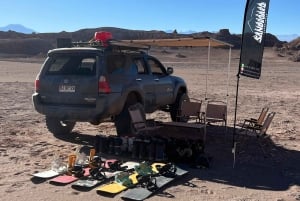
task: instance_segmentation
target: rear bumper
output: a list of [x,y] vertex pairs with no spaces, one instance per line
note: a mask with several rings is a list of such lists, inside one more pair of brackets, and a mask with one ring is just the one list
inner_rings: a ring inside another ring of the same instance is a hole
[[53,104],[46,104],[42,103],[41,99],[38,93],[34,93],[32,96],[33,105],[36,111],[47,116],[54,117],[59,119],[77,121],[88,122],[98,120],[106,119],[112,116],[119,114],[122,109],[123,105],[122,106],[120,95],[114,94],[105,95],[105,97],[100,97],[96,100],[96,104],[94,106],[76,105],[76,106]]

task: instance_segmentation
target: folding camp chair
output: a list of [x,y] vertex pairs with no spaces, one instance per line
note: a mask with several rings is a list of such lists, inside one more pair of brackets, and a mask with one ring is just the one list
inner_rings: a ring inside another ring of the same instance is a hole
[[253,127],[257,125],[257,126],[262,125],[264,121],[266,116],[269,109],[268,107],[264,107],[261,112],[258,118],[258,119],[253,118],[247,119],[245,119],[243,124],[241,125],[237,125],[243,128],[244,127],[249,127],[247,126]]
[[251,134],[255,134],[257,136],[265,135],[276,113],[274,112],[272,112],[268,114],[263,124],[248,124],[243,126],[245,127],[242,127],[240,133],[245,133],[246,135]]
[[237,132],[239,138],[236,139],[239,139],[237,144],[241,144],[239,146],[243,149],[245,149],[246,145],[246,143],[249,144],[248,141],[252,139],[253,140],[254,139],[253,136],[257,138],[257,141],[260,147],[260,148],[264,155],[264,157],[267,157],[268,152],[265,151],[265,147],[267,146],[268,140],[264,140],[269,136],[267,136],[263,138],[259,136],[265,136],[268,129],[276,113],[274,112],[272,112],[268,114],[265,120],[262,125],[258,125],[251,124],[255,126],[251,126],[243,127]]
[[198,123],[200,123],[201,119],[201,109],[202,101],[198,102],[183,101],[179,112],[179,113],[178,117],[177,115],[178,121],[185,122],[189,121],[190,120],[194,120]]
[[162,126],[156,126],[156,124],[154,120],[147,121],[146,118],[145,112],[144,111],[140,104],[136,104],[134,105],[133,105],[128,108],[130,116],[132,121],[132,125],[134,134],[142,134],[146,133],[150,131],[153,131],[160,128]]
[[206,112],[204,114],[205,118],[205,123],[211,124],[209,123],[215,123],[222,122],[222,125],[225,125],[226,132],[227,134],[227,104],[223,102],[219,101],[209,101],[207,104],[206,108]]

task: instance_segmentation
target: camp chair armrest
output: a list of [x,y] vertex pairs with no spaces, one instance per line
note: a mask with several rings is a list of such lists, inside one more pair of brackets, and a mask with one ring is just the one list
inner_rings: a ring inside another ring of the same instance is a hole
[[206,121],[211,122],[223,122],[226,120],[219,118],[206,118]]
[[262,127],[262,125],[256,124],[256,126],[255,124],[253,128],[257,130],[261,129]]
[[246,119],[243,121],[253,123],[257,123],[257,119],[251,118],[250,119]]

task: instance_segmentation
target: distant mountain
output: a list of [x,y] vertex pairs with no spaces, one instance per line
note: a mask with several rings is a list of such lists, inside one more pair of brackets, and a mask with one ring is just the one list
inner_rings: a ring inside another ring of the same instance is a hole
[[[82,29],[74,32],[72,32],[46,33],[33,33],[33,30],[29,31],[32,33],[28,34],[21,33],[14,31],[0,31],[0,53],[5,54],[24,54],[28,55],[45,54],[48,50],[56,47],[56,38],[72,38],[73,41],[89,41],[93,37],[95,32],[100,31],[107,31],[112,33],[114,39],[121,40],[148,39],[166,39],[184,37],[211,37],[234,45],[234,48],[240,48],[241,44],[241,34],[231,34],[229,29],[222,29],[217,32],[212,33],[207,31],[194,33],[186,34],[181,33],[174,30],[168,33],[164,31],[152,30],[153,31],[136,30],[132,30],[113,27],[101,27],[97,28]],[[265,46],[272,47],[276,44],[282,43],[275,36],[271,34],[266,34]]]
[[297,38],[298,37],[300,36],[297,34],[288,34],[286,35],[276,35],[279,40],[284,41],[290,42],[291,41]]
[[28,28],[20,24],[10,24],[4,27],[0,27],[0,31],[13,31],[21,33],[30,34],[34,32],[35,32],[35,30]]

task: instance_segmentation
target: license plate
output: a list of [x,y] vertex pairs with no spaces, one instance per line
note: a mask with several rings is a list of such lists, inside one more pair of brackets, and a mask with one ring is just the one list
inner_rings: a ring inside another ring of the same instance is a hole
[[59,92],[71,92],[71,93],[75,92],[75,86],[73,85],[60,85],[59,88]]

